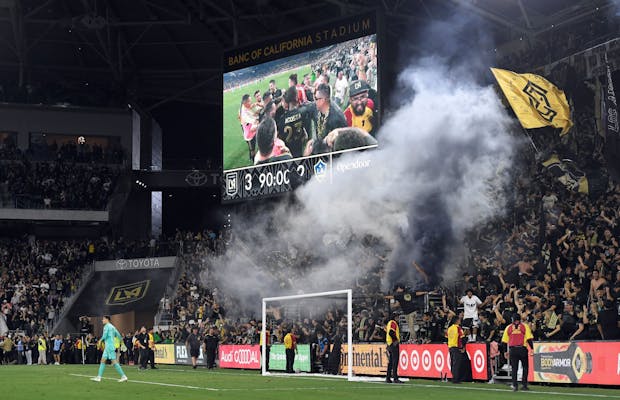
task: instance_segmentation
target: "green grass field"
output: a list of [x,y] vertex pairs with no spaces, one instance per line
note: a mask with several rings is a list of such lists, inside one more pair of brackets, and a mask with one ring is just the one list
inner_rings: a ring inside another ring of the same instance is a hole
[[225,170],[252,165],[249,159],[248,147],[243,137],[238,117],[237,119],[242,96],[247,93],[252,96],[255,91],[259,90],[263,93],[268,90],[269,84],[269,80],[274,79],[278,88],[283,91],[288,88],[288,76],[294,73],[298,73],[298,79],[301,80],[304,74],[310,73],[311,69],[310,65],[306,65],[293,70],[266,77],[252,84],[226,92],[223,97],[223,123],[224,137],[223,141],[224,151],[223,157]]
[[124,366],[129,382],[117,383],[118,375],[110,365],[106,369],[103,381],[98,383],[89,380],[97,371],[97,365],[45,366],[0,366],[0,398],[8,400],[57,399],[67,400],[140,399],[236,399],[293,399],[297,400],[334,399],[376,400],[380,399],[481,400],[548,400],[553,396],[564,399],[620,399],[620,390],[576,387],[570,388],[531,385],[531,391],[513,393],[506,385],[475,383],[456,385],[429,380],[411,380],[401,385],[388,384],[377,382],[348,382],[344,379],[304,376],[277,376],[263,377],[256,371],[190,369],[184,366],[162,366],[157,370],[138,371],[135,367]]

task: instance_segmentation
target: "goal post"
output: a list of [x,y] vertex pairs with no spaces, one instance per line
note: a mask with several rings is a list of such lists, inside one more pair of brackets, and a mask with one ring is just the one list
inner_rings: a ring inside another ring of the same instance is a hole
[[352,339],[353,335],[352,324],[352,289],[341,290],[313,293],[301,294],[286,296],[262,298],[262,318],[261,339],[263,337],[261,349],[261,367],[262,375],[273,374],[267,370],[267,365],[266,361],[267,353],[266,348],[267,344],[265,339],[267,327],[267,303],[299,300],[326,297],[339,296],[346,295],[347,307],[347,368],[347,374],[346,376],[348,380],[353,380],[353,350]]

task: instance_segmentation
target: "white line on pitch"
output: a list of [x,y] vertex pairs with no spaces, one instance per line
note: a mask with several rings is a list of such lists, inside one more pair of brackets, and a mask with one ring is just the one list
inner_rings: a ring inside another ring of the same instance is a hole
[[[410,383],[402,385],[389,385],[382,382],[363,381],[355,383],[363,383],[375,385],[381,385],[382,388],[397,388],[420,387],[446,389],[467,390],[493,392],[506,392],[510,390],[509,388],[495,388],[477,387],[462,385],[442,385],[428,384]],[[560,392],[550,391],[541,391],[531,390],[523,393],[557,395],[578,397],[599,398],[620,399],[620,395],[614,395],[583,393]],[[270,375],[270,377],[283,378],[309,379],[316,380],[333,381],[333,378],[324,378],[312,376],[303,376],[292,374],[290,375]],[[240,373],[215,371],[214,374],[228,375],[249,377],[264,378],[257,373],[257,375]],[[181,370],[169,368],[164,370],[173,371],[187,371]],[[288,390],[304,390],[301,388],[285,388]],[[235,389],[216,389],[224,391],[237,390]],[[357,388],[351,386],[346,390],[353,390]],[[199,372],[195,370],[186,370],[189,372]],[[366,385],[365,390],[370,388]],[[255,389],[243,389],[246,390],[257,390]]]
[[[154,385],[185,388],[191,389],[195,389],[211,391],[219,391],[220,389],[204,387],[201,387],[185,385],[156,382],[142,381],[129,379],[127,382],[132,383],[137,383]],[[74,374],[68,374],[73,376],[80,377],[92,378],[94,376],[90,375]],[[102,377],[102,379],[115,380],[119,380],[115,378],[110,378]]]

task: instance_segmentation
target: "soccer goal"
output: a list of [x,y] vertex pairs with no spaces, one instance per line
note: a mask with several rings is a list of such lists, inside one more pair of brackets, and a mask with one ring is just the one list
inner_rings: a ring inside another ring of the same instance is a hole
[[[261,360],[262,375],[285,374],[285,352],[283,343],[285,331],[274,331],[274,322],[279,321],[279,326],[301,326],[305,328],[309,321],[323,320],[325,315],[330,313],[339,315],[341,319],[346,318],[346,335],[341,331],[342,323],[338,329],[339,334],[337,340],[346,336],[346,340],[342,340],[343,348],[346,342],[346,374],[341,373],[341,369],[339,353],[334,352],[334,358],[326,360],[338,369],[336,374],[329,374],[322,370],[322,376],[345,377],[349,380],[356,380],[353,375],[352,312],[352,289],[266,298],[262,298],[262,325],[261,338],[265,338],[267,328],[272,332],[269,336],[272,344],[269,356],[269,369],[267,369],[267,341],[262,339]],[[295,359],[294,367],[296,372],[317,373],[316,367],[321,368],[320,360],[316,360],[317,345],[303,344],[298,346],[299,352]],[[326,336],[336,336],[333,331],[328,333],[329,329],[325,330],[319,328],[314,331],[326,332]],[[327,337],[332,346],[332,337]]]

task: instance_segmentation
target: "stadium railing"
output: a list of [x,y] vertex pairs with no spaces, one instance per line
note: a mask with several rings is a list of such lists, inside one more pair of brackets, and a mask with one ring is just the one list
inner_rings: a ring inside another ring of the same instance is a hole
[[55,334],[55,329],[57,329],[58,323],[63,320],[67,313],[71,308],[76,300],[84,289],[87,283],[95,272],[95,263],[91,262],[85,266],[83,271],[80,277],[77,282],[76,289],[70,296],[65,298],[63,304],[64,304],[61,310],[57,312],[54,319],[48,326],[48,331]]

